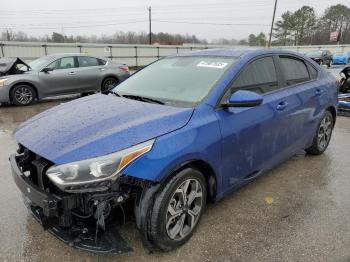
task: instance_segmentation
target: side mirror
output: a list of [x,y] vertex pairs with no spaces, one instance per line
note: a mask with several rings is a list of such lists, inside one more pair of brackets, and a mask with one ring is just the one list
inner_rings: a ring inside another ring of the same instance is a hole
[[228,107],[254,107],[259,105],[262,104],[263,100],[263,96],[257,93],[251,91],[243,90],[239,90],[232,94],[227,103],[225,103],[221,106]]
[[50,73],[48,72],[55,70],[52,68],[46,67],[48,68],[44,68],[43,67],[42,72],[46,73]]

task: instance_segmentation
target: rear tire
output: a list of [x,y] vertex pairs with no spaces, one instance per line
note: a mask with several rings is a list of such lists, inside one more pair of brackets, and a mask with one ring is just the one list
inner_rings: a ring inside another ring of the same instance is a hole
[[113,88],[117,86],[119,82],[116,78],[112,77],[108,77],[104,79],[102,83],[101,89],[101,93],[104,94],[108,94]]
[[171,179],[165,186],[160,193],[156,196],[152,211],[151,217],[149,223],[150,230],[149,235],[153,244],[162,251],[169,251],[182,245],[190,239],[205,209],[207,192],[205,179],[201,172],[192,168],[187,168],[182,170]]
[[319,124],[311,146],[305,150],[308,154],[317,155],[319,155],[323,153],[327,148],[329,144],[331,137],[334,125],[334,121],[333,116],[330,111],[327,110],[324,114]]
[[11,102],[16,105],[19,106],[24,106],[32,104],[36,97],[36,93],[33,87],[23,84],[22,84],[15,86],[11,91],[10,96],[11,94]]

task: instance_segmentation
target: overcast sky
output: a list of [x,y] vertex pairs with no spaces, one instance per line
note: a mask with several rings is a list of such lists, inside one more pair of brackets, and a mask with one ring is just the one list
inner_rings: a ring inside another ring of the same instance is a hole
[[[0,31],[9,28],[16,31],[20,30],[32,35],[39,35],[50,34],[54,31],[63,32],[67,35],[111,34],[117,31],[143,31],[148,32],[148,14],[147,7],[152,5],[152,16],[153,20],[152,27],[153,32],[164,32],[186,34],[194,34],[198,37],[210,40],[223,37],[229,39],[233,38],[238,39],[246,38],[251,33],[257,33],[261,32],[268,33],[273,11],[274,0],[219,0],[215,1],[203,0],[179,0],[175,1],[157,0],[129,0],[125,1],[109,0],[16,0],[0,0]],[[339,3],[350,6],[350,0],[278,0],[276,19],[285,11],[294,11],[304,5],[308,5],[315,8],[317,15],[321,15],[328,6]]]

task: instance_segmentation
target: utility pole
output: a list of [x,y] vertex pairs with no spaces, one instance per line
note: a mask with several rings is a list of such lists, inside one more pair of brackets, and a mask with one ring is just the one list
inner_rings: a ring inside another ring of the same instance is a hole
[[6,29],[6,35],[7,41],[10,41],[11,39],[10,34],[8,29]]
[[270,32],[268,44],[268,48],[270,48],[271,44],[272,34],[274,23],[276,11],[277,4],[277,0],[275,0],[273,15],[272,20]]
[[152,34],[151,19],[151,6],[148,7],[149,17],[149,43],[151,46],[152,42]]

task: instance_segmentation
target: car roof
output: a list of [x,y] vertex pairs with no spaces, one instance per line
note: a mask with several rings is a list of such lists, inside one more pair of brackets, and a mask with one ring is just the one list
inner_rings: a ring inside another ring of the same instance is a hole
[[47,55],[47,57],[60,58],[70,56],[83,56],[94,57],[98,58],[98,57],[84,53],[57,53],[55,54],[51,54]]
[[214,56],[233,57],[252,56],[256,56],[268,54],[279,54],[294,55],[303,56],[299,53],[297,53],[292,51],[281,49],[273,48],[269,49],[265,48],[256,49],[252,48],[243,49],[237,48],[238,49],[229,48],[227,49],[208,49],[195,51],[176,55],[179,56]]

